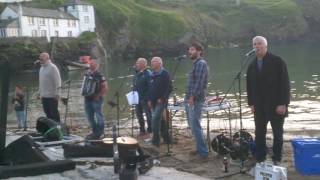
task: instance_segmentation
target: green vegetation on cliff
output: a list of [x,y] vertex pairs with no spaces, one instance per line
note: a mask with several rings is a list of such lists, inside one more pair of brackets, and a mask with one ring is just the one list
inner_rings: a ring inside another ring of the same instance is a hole
[[[302,0],[166,0],[103,0],[87,0],[95,6],[100,26],[99,31],[106,39],[110,48],[121,49],[129,48],[138,49],[149,48],[149,49],[167,46],[174,46],[178,43],[186,43],[195,39],[207,44],[218,46],[226,46],[230,43],[242,44],[256,34],[261,34],[266,36],[270,39],[283,40],[290,40],[302,38],[309,33],[311,28],[320,26],[313,23],[319,23],[319,11],[320,5],[319,1],[315,0],[306,1]],[[316,30],[311,33],[317,33]]]
[[[270,39],[281,40],[290,40],[303,38],[311,34],[319,37],[320,21],[319,15],[320,3],[318,0],[216,0],[86,0],[94,5],[96,11],[97,29],[99,36],[103,38],[105,44],[111,52],[116,52],[120,54],[124,52],[134,52],[169,48],[180,49],[180,45],[195,40],[201,41],[207,45],[220,46],[227,46],[230,44],[239,44],[248,43],[248,39],[257,34],[261,34],[266,36]],[[31,3],[26,3],[26,5],[44,8],[56,8],[64,3],[67,0],[35,0]]]

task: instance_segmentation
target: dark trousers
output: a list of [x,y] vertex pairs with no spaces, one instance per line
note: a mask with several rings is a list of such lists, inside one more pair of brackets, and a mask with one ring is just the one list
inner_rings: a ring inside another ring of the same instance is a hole
[[147,124],[148,125],[147,130],[150,134],[152,132],[151,123],[152,115],[150,110],[147,104],[147,102],[142,100],[143,101],[140,101],[138,105],[135,106],[136,114],[140,127],[140,132],[145,133],[145,122],[143,114],[143,111],[146,114]]
[[60,123],[60,115],[58,109],[58,100],[57,100],[54,98],[41,98],[42,100],[43,109],[47,117],[48,118],[49,118],[56,121],[56,122]]
[[255,122],[255,132],[256,154],[256,160],[259,162],[266,160],[267,151],[266,140],[267,125],[269,121],[270,121],[273,133],[273,153],[272,160],[275,161],[281,161],[282,156],[283,136],[283,131],[284,117],[282,117],[275,115],[271,117],[270,117],[264,112],[258,109],[256,109],[254,120]]

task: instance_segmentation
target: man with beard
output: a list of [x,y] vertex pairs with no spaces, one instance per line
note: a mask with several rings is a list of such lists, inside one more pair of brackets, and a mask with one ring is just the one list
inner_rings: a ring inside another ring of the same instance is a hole
[[201,159],[207,159],[208,155],[208,148],[206,144],[201,125],[201,116],[203,105],[205,100],[207,84],[208,80],[208,67],[206,62],[203,58],[203,47],[198,43],[193,43],[189,48],[188,52],[189,56],[193,63],[192,69],[189,74],[186,94],[185,98],[187,119],[188,120],[188,124],[191,129],[196,141],[196,152],[191,153],[197,155]]

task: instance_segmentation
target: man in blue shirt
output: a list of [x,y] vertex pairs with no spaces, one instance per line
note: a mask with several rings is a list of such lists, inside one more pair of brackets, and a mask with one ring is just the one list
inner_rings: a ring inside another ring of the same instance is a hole
[[161,116],[162,118],[162,112],[165,108],[167,105],[169,95],[171,91],[171,80],[168,71],[163,68],[162,58],[158,57],[153,57],[151,61],[151,65],[153,70],[152,74],[151,78],[152,77],[150,89],[148,93],[148,105],[152,112],[152,131],[153,133],[152,144],[158,147],[159,147],[160,143],[160,131],[161,129],[161,134],[163,138],[166,143],[170,143],[170,139],[168,133],[168,131],[163,122]]
[[208,79],[208,69],[206,61],[202,58],[203,52],[203,47],[198,43],[193,43],[189,48],[188,52],[189,56],[193,63],[192,69],[189,74],[186,94],[185,98],[186,104],[186,112],[187,116],[188,124],[192,131],[192,133],[195,137],[196,143],[196,154],[202,159],[207,159],[208,155],[208,149],[204,138],[203,131],[201,125],[201,115],[203,106],[205,99],[207,85]]
[[140,128],[140,135],[145,135],[146,132],[145,127],[145,123],[143,115],[143,111],[146,114],[147,124],[148,125],[147,130],[148,133],[151,133],[151,112],[147,104],[147,94],[149,90],[151,81],[151,71],[146,68],[147,66],[147,60],[144,58],[138,58],[138,59],[135,64],[136,74],[134,78],[134,86],[133,90],[137,91],[139,96],[139,104],[136,105],[136,114],[139,122]]

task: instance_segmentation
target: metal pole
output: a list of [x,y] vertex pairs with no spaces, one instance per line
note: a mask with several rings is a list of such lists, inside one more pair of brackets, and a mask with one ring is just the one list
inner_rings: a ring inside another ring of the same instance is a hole
[[25,116],[24,127],[24,131],[28,130],[27,129],[27,123],[28,115],[29,101],[29,89],[30,88],[26,87],[26,99],[25,112]]
[[0,85],[1,89],[0,106],[0,162],[2,162],[4,157],[4,153],[6,142],[6,134],[7,118],[8,98],[9,88],[10,68],[10,64],[7,62],[6,62],[1,65],[0,66]]
[[65,114],[64,121],[65,125],[67,125],[66,120],[67,120],[68,108],[69,103],[70,93],[71,80],[68,80],[67,84],[68,82],[68,85],[67,96],[65,108]]

